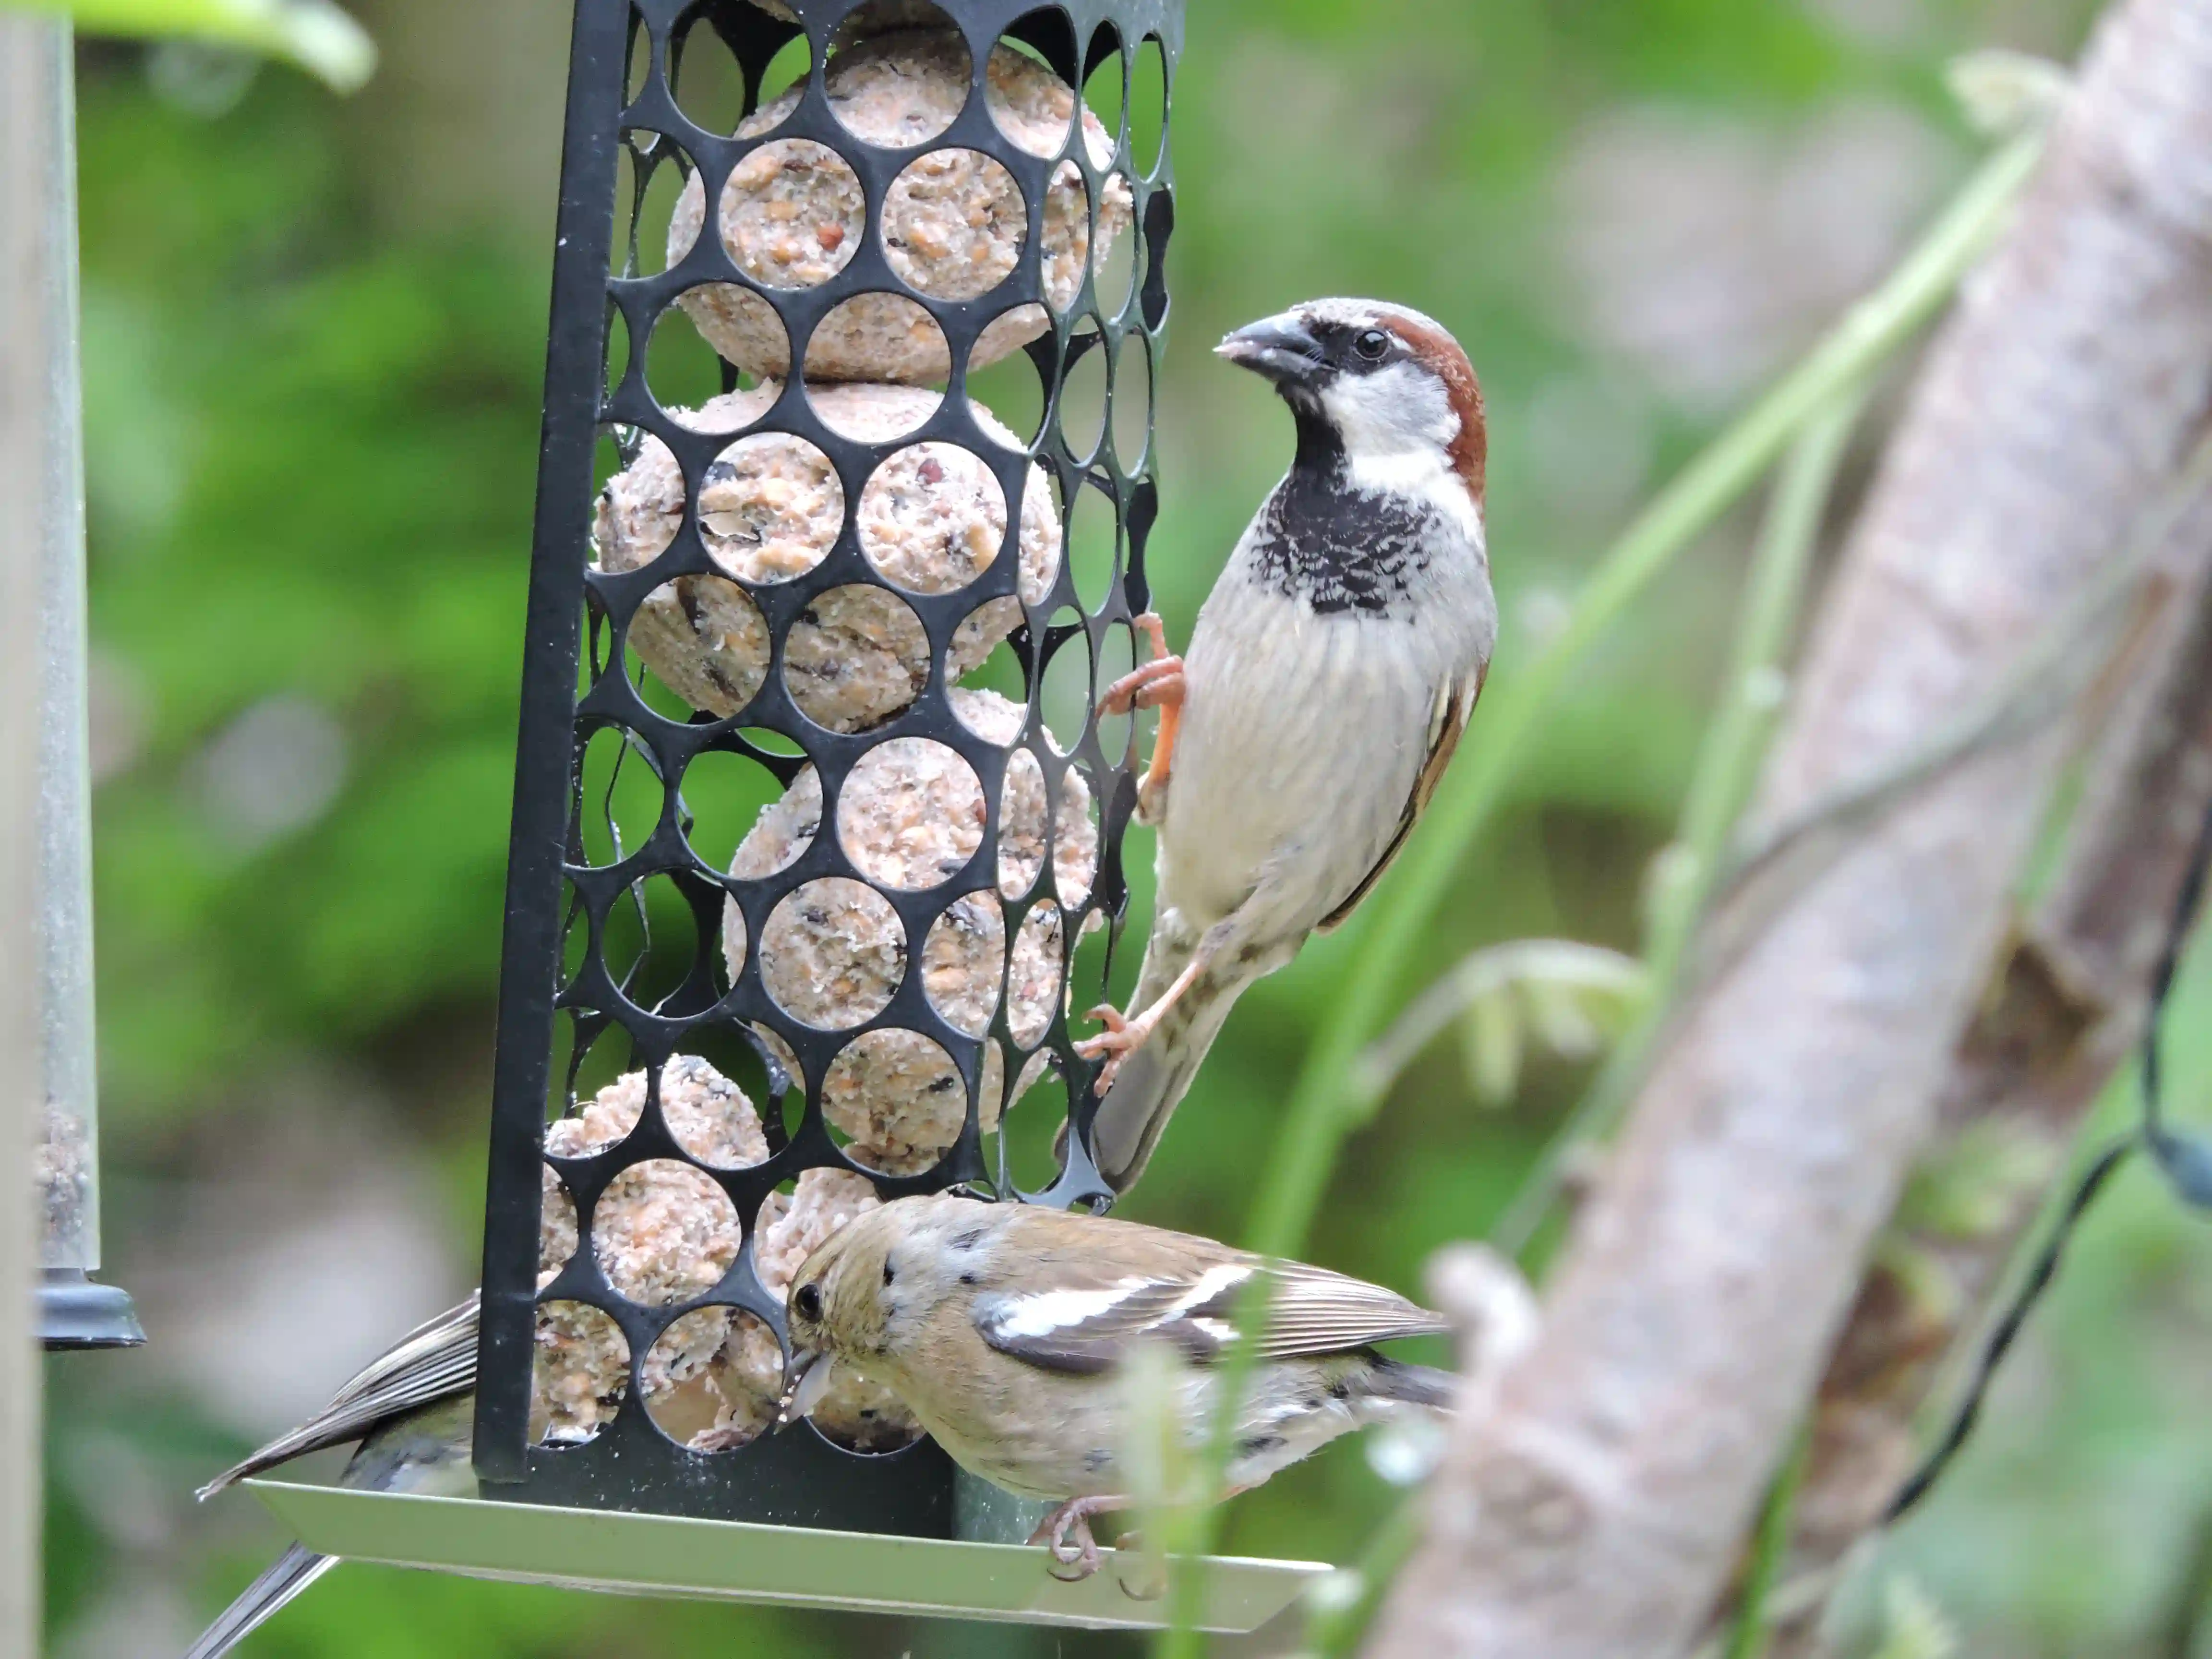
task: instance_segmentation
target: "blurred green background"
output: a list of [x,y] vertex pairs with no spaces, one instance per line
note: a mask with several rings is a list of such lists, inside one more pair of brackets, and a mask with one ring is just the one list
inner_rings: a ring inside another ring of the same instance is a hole
[[[343,103],[291,73],[189,48],[87,46],[79,59],[108,1274],[137,1295],[149,1346],[49,1367],[49,1649],[70,1659],[174,1653],[283,1540],[246,1497],[196,1508],[190,1490],[231,1457],[314,1408],[356,1364],[472,1282],[568,9],[557,0],[382,0],[357,9],[383,51],[377,80]],[[1316,293],[1372,292],[1425,308],[1456,331],[1483,374],[1492,418],[1492,544],[1505,618],[1498,673],[1557,620],[1578,575],[1639,501],[1889,260],[1976,153],[1939,79],[1956,51],[1999,44],[2071,58],[2095,9],[2083,0],[1194,0],[1175,103],[1174,325],[1159,412],[1164,503],[1151,574],[1179,639],[1247,516],[1287,459],[1289,425],[1261,386],[1207,356],[1223,330]],[[1957,1478],[1861,1577],[1870,1642],[1888,1605],[1924,1601],[1968,1655],[2212,1659],[2212,1248],[2141,1176],[2098,1212]],[[1547,933],[1634,948],[1644,866],[1667,836],[1731,617],[1748,512],[1710,538],[1581,675],[1509,813],[1472,857],[1408,983],[1489,941]],[[1133,1653],[1130,1641],[643,1603],[348,1567],[247,1645],[264,1659],[440,1654],[614,1659],[700,1650],[860,1656]],[[1583,1078],[1582,1065],[1540,1056],[1508,1105],[1486,1105],[1444,1041],[1349,1148],[1310,1255],[1409,1289],[1432,1248],[1487,1226]],[[1273,1116],[1344,957],[1323,945],[1246,998],[1127,1215],[1236,1237]],[[1235,1505],[1231,1549],[1347,1559],[1395,1494],[1347,1443]],[[1887,414],[1881,404],[1846,482],[1857,489]]]

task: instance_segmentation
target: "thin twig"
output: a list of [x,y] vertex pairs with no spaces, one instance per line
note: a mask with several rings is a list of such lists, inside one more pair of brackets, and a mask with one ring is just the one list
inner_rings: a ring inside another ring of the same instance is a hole
[[1701,746],[1674,845],[1662,855],[1664,877],[1652,915],[1643,1006],[1573,1111],[1554,1133],[1491,1235],[1492,1243],[1518,1257],[1528,1246],[1556,1197],[1577,1148],[1607,1133],[1632,1097],[1681,996],[1683,969],[1697,923],[1707,910],[1730,836],[1753,788],[1779,708],[1771,691],[1797,629],[1806,579],[1835,477],[1864,401],[1864,386],[1844,390],[1806,427],[1779,474],[1753,561],[1750,592],[1740,621],[1721,708]]

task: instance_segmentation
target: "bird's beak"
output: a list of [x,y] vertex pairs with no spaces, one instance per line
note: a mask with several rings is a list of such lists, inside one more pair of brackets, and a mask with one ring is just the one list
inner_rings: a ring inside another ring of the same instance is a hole
[[835,1358],[808,1349],[793,1352],[787,1367],[778,1420],[781,1425],[788,1425],[810,1414],[828,1391],[834,1372]]
[[1320,343],[1296,313],[1286,313],[1250,324],[1227,335],[1215,349],[1218,356],[1249,368],[1279,386],[1306,385],[1316,378],[1325,365]]

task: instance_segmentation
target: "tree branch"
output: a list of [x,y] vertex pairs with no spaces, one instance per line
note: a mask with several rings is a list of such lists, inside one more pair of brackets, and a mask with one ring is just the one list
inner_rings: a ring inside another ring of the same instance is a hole
[[[2010,890],[2066,750],[2063,723],[1992,741],[1926,781],[1785,902],[1684,1008],[1555,1276],[1543,1336],[1504,1381],[1495,1411],[1462,1419],[1429,1504],[1429,1536],[1400,1582],[1370,1650],[1390,1658],[1613,1659],[1680,1653],[1718,1595],[1765,1483],[1803,1410],[1911,1162],[1930,1135],[1954,1048],[2006,926]],[[2017,222],[1939,340],[1836,578],[1759,809],[1772,822],[1896,759],[1926,730],[1970,705],[2117,550],[2194,436],[2212,391],[2212,0],[2128,0],[2106,22]]]
[[[2212,510],[2198,510],[2174,538],[2162,568],[2172,592],[2142,650],[2148,665],[2099,738],[2057,878],[2013,938],[1953,1059],[1939,1098],[1936,1135],[1919,1167],[1968,1186],[1969,1205],[1917,1214],[1911,1204],[1893,1223],[1888,1246],[1868,1272],[1819,1390],[1810,1468],[1801,1493],[1786,1578],[1825,1573],[1877,1523],[1917,1454],[1913,1425],[1959,1342],[1972,1334],[2100,1091],[2142,1040],[2148,977],[2196,833],[2212,802],[2212,606],[2204,602]],[[1775,1659],[1815,1653],[1821,1596],[1794,1609],[1776,1633]]]

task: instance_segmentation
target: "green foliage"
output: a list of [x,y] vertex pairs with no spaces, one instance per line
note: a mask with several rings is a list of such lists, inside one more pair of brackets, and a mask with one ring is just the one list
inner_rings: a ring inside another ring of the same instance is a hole
[[368,36],[352,19],[328,0],[7,0],[21,9],[64,12],[81,32],[96,34],[190,38],[289,59],[343,93],[358,89],[374,70],[376,50]]

